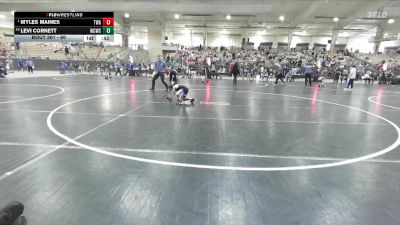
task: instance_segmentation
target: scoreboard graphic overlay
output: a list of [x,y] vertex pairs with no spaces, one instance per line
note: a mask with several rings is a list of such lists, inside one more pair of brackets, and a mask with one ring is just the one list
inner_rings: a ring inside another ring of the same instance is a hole
[[14,41],[17,42],[114,42],[114,12],[14,12]]

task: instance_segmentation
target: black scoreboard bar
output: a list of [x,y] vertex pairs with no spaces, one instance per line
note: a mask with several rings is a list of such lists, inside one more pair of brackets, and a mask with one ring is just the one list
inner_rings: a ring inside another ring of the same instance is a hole
[[14,15],[15,18],[97,18],[110,17],[114,17],[114,12],[15,12]]
[[33,27],[42,26],[40,27],[49,26],[56,26],[60,27],[65,26],[72,26],[76,27],[83,26],[108,26],[105,24],[103,24],[103,20],[94,18],[93,19],[83,18],[66,19],[42,18],[37,18],[33,19],[29,18],[19,18],[14,20],[14,25],[18,27]]
[[14,12],[14,42],[25,42],[44,41],[57,42],[61,41],[66,42],[106,42],[114,40],[114,12]]
[[50,34],[54,35],[61,34],[65,35],[68,34],[81,34],[85,35],[89,34],[96,35],[101,35],[112,34],[112,30],[106,30],[109,28],[104,28],[104,29],[100,26],[101,27],[88,26],[82,27],[84,26],[78,27],[40,27],[36,26],[34,27],[19,27],[15,28],[14,35],[21,35],[42,34]]

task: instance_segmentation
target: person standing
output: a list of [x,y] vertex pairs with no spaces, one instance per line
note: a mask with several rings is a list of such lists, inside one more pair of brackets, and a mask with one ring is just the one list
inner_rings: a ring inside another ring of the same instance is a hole
[[282,68],[282,66],[278,64],[277,66],[278,66],[277,72],[275,85],[277,85],[279,80],[281,80],[282,83],[285,84],[285,82],[283,78],[284,76],[284,68]]
[[341,85],[343,81],[343,79],[344,79],[346,83],[348,73],[348,69],[344,68],[343,69],[340,77]]
[[22,59],[23,58],[19,59],[18,64],[19,70],[22,71],[24,70],[25,63],[24,62]]
[[142,76],[142,63],[138,63],[138,76]]
[[100,67],[99,63],[97,63],[93,71],[94,75],[98,75],[96,74],[100,73]]
[[232,69],[233,81],[233,86],[237,86],[237,77],[240,73],[238,61],[237,63],[236,61]]
[[106,73],[109,74],[105,76],[106,81],[107,80],[111,80],[111,74],[113,69],[113,65],[110,61],[110,63],[106,63],[106,68],[107,70]]
[[100,74],[102,77],[103,72],[106,73],[106,67],[105,63],[101,63],[100,66]]
[[[347,90],[352,90],[353,88],[354,81],[356,78],[356,69],[355,65],[352,65],[352,69],[351,67],[350,72],[348,78],[348,83],[346,88],[344,89]],[[351,87],[351,89],[348,88]]]
[[115,71],[115,75],[116,77],[118,73],[121,77],[122,76],[121,71],[121,62],[120,64],[119,59],[114,65],[115,69],[116,73]]
[[308,80],[310,87],[312,84],[312,76],[314,69],[310,62],[311,61],[307,61],[306,65],[304,66],[305,82],[305,86],[307,86],[307,82]]
[[380,79],[379,80],[378,84],[382,84],[386,83],[386,75],[388,67],[388,66],[384,59],[379,66]]
[[284,65],[282,71],[283,69],[283,76],[286,80],[286,82],[288,82],[290,78],[289,74],[290,68],[289,70],[288,65]]
[[167,91],[168,91],[168,86],[165,81],[165,75],[164,75],[166,68],[166,64],[162,59],[160,54],[158,57],[158,59],[155,64],[155,66],[156,74],[153,76],[152,81],[152,86],[150,90],[154,90],[155,85],[155,81],[159,78],[157,77],[161,77],[161,81],[164,85],[165,86]]
[[34,64],[31,58],[29,58],[26,62],[27,67],[28,69],[28,73],[32,73],[33,75],[34,65]]
[[336,87],[338,86],[338,82],[341,76],[341,72],[340,69],[336,69],[333,80],[333,86]]
[[218,74],[216,72],[216,68],[214,63],[212,63],[211,66],[211,70],[210,70],[212,78],[217,79],[218,78]]
[[264,66],[261,65],[260,70],[260,75],[261,81],[263,79],[264,75],[264,70],[265,70]]
[[203,80],[202,78],[202,83],[208,83],[209,79],[211,78],[209,66],[206,64],[203,65],[204,71],[204,75],[205,73]]
[[131,69],[132,65],[130,61],[128,61],[125,65],[125,76],[130,76],[131,74]]
[[9,60],[6,60],[6,69],[9,73],[11,69],[10,62]]

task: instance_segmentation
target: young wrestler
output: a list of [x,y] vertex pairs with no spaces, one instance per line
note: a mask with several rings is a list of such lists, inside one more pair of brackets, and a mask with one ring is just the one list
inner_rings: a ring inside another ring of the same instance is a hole
[[[171,84],[172,94],[177,96],[177,104],[182,104],[186,101],[190,101],[192,103],[196,100],[193,98],[188,98],[187,95],[189,91],[189,89],[187,86],[179,84],[173,84],[172,86]],[[167,99],[171,101],[172,101],[172,97],[168,96]]]

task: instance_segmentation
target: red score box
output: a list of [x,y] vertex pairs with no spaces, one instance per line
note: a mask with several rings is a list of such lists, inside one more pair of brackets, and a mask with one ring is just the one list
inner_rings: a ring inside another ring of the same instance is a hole
[[103,21],[102,26],[114,26],[114,18],[103,18]]

